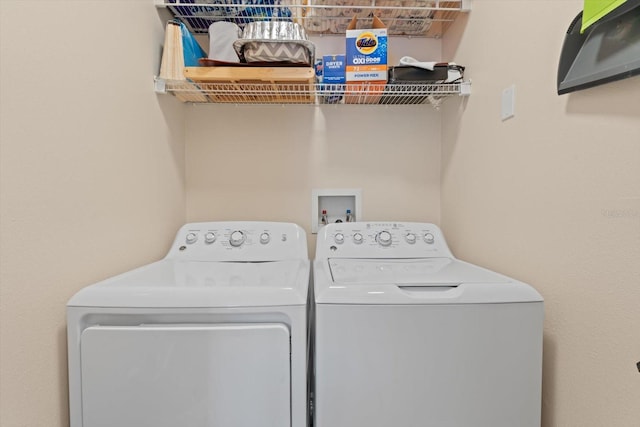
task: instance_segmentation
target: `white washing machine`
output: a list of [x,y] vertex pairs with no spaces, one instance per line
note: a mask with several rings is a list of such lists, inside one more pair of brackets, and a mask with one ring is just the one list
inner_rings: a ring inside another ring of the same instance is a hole
[[70,299],[67,306],[70,413],[70,427],[305,427],[307,423],[307,302],[310,271],[305,232],[295,224],[261,222],[205,222],[187,224],[180,229],[173,245],[164,259],[82,289]]
[[369,223],[331,224],[322,228],[318,235],[316,259],[314,263],[315,323],[315,386],[314,419],[316,427],[540,427],[543,320],[543,298],[529,285],[456,259],[451,253],[440,230],[432,223]]

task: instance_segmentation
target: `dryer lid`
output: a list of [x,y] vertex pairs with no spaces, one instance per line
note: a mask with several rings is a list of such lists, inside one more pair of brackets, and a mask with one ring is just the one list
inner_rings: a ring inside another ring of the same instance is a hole
[[291,260],[267,262],[202,262],[165,259],[119,275],[87,287],[81,290],[68,301],[68,306],[101,307],[178,308],[183,307],[200,308],[223,307],[246,307],[306,305],[309,278],[309,260]]

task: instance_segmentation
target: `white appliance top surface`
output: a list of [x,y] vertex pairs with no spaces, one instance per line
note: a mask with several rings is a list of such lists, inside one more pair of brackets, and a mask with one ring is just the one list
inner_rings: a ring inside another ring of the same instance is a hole
[[314,270],[315,301],[320,304],[440,304],[505,303],[542,301],[542,297],[531,286],[495,272],[457,259],[451,254],[439,228],[433,224],[413,223],[345,223],[326,225],[318,236],[317,253]]
[[165,259],[116,276],[82,289],[69,301],[68,306],[98,307],[174,308],[179,307],[245,307],[305,305],[307,298],[307,291],[309,280],[309,260],[295,260],[268,262],[198,262],[169,260]]
[[307,253],[306,236],[303,230],[295,224],[267,222],[209,222],[187,224],[180,229],[168,254],[163,260],[152,263],[84,288],[71,298],[67,306],[95,307],[162,308],[197,307],[244,307],[306,305],[310,266]]
[[422,259],[329,259],[329,266],[334,283],[343,285],[376,284],[417,285],[448,284],[458,284],[466,282],[481,283],[505,283],[510,279],[453,258],[424,258]]

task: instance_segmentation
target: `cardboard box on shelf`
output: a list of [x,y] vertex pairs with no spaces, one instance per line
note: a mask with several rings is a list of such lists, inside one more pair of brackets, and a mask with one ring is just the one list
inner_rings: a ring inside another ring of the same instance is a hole
[[387,29],[384,23],[378,18],[374,16],[371,28],[357,29],[357,18],[355,15],[346,30],[346,103],[378,103],[382,95],[387,79]]
[[330,84],[345,84],[345,54],[339,54],[337,55],[323,55],[323,82]]
[[341,102],[344,95],[345,73],[345,54],[337,54],[335,55],[323,55],[323,82],[319,96],[320,103],[329,103],[333,104]]

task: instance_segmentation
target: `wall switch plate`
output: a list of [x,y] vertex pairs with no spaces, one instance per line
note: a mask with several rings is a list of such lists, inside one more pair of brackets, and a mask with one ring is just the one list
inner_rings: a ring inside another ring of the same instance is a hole
[[511,86],[503,90],[502,94],[501,111],[501,117],[502,121],[504,121],[515,116],[515,85],[511,85]]
[[312,233],[316,234],[320,228],[324,225],[322,219],[322,212],[326,211],[326,219],[327,223],[346,222],[347,220],[346,216],[347,210],[351,210],[352,221],[363,221],[362,212],[361,199],[362,189],[313,189],[312,194],[311,225]]

